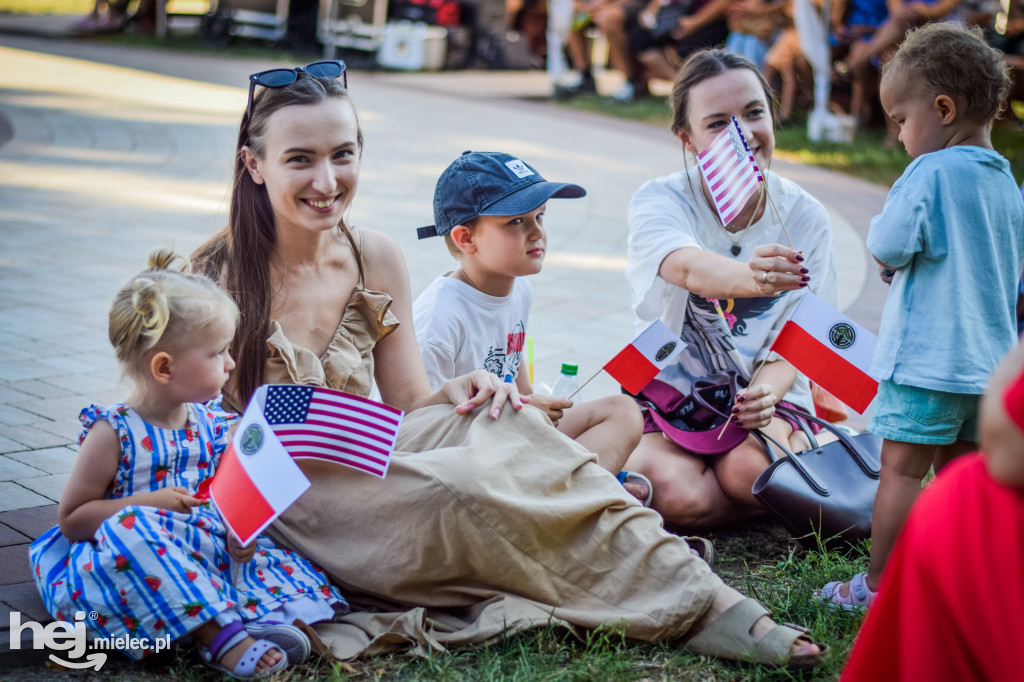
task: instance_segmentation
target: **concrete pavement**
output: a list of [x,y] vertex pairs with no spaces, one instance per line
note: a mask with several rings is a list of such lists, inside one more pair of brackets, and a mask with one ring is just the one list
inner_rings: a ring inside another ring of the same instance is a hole
[[[55,506],[74,460],[78,410],[92,402],[106,404],[124,396],[106,333],[106,314],[115,289],[142,267],[151,248],[170,245],[185,255],[225,223],[232,152],[250,73],[277,65],[256,60],[176,53],[11,34],[0,36],[0,629],[13,609],[46,620],[28,573],[27,543],[55,522]],[[559,108],[542,101],[549,87],[544,73],[474,72],[398,74],[354,72],[348,80],[359,105],[366,140],[360,189],[352,210],[351,223],[386,232],[400,244],[408,261],[414,294],[454,263],[440,241],[417,242],[413,228],[430,223],[433,186],[441,170],[464,149],[496,149],[522,156],[551,179],[578,182],[589,190],[587,199],[549,204],[549,254],[543,273],[534,278],[535,302],[530,324],[536,350],[535,380],[553,382],[561,361],[578,361],[582,377],[594,372],[632,337],[633,324],[623,272],[626,239],[625,212],[630,196],[644,181],[679,169],[679,145],[667,130]],[[827,205],[834,223],[840,270],[841,308],[864,325],[876,330],[884,289],[874,276],[862,244],[869,220],[883,207],[886,189],[825,171],[776,160],[773,170],[797,181]],[[617,385],[602,374],[585,391],[591,397],[617,391]],[[7,650],[7,636],[0,630],[0,652]]]

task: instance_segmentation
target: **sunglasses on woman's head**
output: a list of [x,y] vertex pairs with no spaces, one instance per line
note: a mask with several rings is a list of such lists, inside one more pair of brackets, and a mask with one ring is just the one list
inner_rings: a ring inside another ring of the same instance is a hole
[[255,90],[256,85],[271,88],[278,88],[293,84],[298,78],[301,71],[312,77],[332,79],[342,77],[344,86],[347,90],[346,64],[340,60],[314,62],[307,65],[294,68],[283,68],[273,69],[256,73],[249,76],[250,84],[246,111],[247,119],[251,116]]

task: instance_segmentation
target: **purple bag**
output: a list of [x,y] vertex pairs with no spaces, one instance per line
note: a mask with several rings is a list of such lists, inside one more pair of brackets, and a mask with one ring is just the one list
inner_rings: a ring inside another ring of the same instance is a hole
[[687,451],[701,455],[716,455],[728,452],[746,440],[750,432],[730,422],[719,439],[722,426],[728,422],[737,391],[736,377],[734,375],[728,383],[714,384],[707,382],[696,382],[690,395],[683,394],[672,386],[655,378],[635,397],[644,409],[644,432],[661,431],[671,440]]

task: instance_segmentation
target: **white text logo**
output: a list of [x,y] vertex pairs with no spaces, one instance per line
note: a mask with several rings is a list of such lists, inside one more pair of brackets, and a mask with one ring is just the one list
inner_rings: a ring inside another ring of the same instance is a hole
[[[57,621],[44,625],[34,621],[21,622],[21,613],[14,611],[9,614],[10,650],[17,650],[21,648],[22,631],[29,630],[33,634],[33,649],[53,649],[59,651],[67,651],[67,656],[71,659],[80,659],[85,655],[85,660],[64,660],[53,654],[48,655],[49,660],[64,667],[81,669],[93,668],[98,672],[107,660],[107,654],[102,652],[91,652],[86,657],[87,641],[87,627],[84,622],[88,614],[82,611],[75,612],[75,622]],[[93,648],[128,650],[152,649],[155,653],[170,648],[171,639],[170,634],[153,640],[143,637],[95,638],[92,643]],[[96,613],[89,613],[87,617],[96,620]]]

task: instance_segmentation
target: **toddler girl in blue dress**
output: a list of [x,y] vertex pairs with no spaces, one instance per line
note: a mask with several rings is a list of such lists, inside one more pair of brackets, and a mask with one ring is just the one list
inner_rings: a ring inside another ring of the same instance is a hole
[[33,576],[48,610],[57,619],[71,621],[84,611],[90,637],[130,638],[132,658],[141,658],[158,638],[174,640],[191,633],[205,662],[237,678],[263,677],[303,660],[310,654],[310,639],[293,623],[297,618],[309,624],[334,617],[336,606],[348,606],[321,572],[304,559],[262,537],[245,548],[233,538],[216,511],[202,497],[200,486],[212,476],[227,445],[229,424],[236,416],[221,411],[218,397],[234,364],[228,349],[234,335],[238,311],[232,300],[209,279],[166,269],[176,256],[168,251],[154,251],[148,269],[135,277],[118,292],[109,315],[109,336],[125,373],[134,381],[134,391],[122,404],[84,409],[79,417],[84,425],[78,457],[59,506],[59,524],[30,545]]

